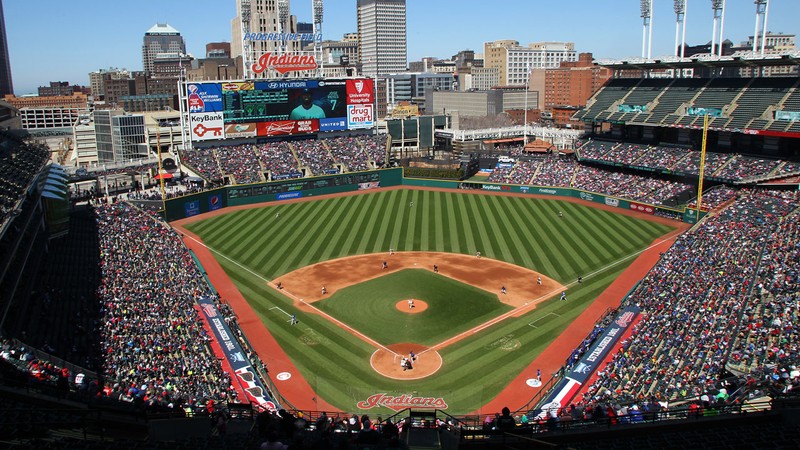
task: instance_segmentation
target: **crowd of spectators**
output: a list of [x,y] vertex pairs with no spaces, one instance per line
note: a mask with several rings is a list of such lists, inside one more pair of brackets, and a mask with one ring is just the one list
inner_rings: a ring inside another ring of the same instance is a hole
[[615,144],[611,142],[599,141],[592,140],[586,141],[580,140],[576,146],[578,148],[579,154],[582,159],[602,160]]
[[[699,171],[701,152],[679,147],[661,146],[650,146],[639,144],[590,140],[577,140],[575,146],[578,150],[581,159],[602,161],[629,166],[641,167],[698,175]],[[704,176],[736,181],[747,180],[768,176],[792,175],[800,173],[800,164],[778,160],[751,157],[737,154],[726,154],[707,152]]]
[[[725,365],[732,350],[742,346],[735,343],[737,336],[752,328],[752,320],[746,311],[752,311],[758,303],[758,297],[753,295],[757,271],[764,271],[763,265],[779,261],[788,262],[797,256],[794,237],[786,240],[780,234],[780,224],[800,206],[796,193],[746,192],[737,201],[690,232],[681,236],[622,304],[635,304],[642,308],[643,318],[635,327],[631,338],[624,342],[609,364],[600,371],[598,380],[590,389],[588,395],[611,396],[618,402],[632,402],[653,396],[667,400],[700,397],[717,386],[725,371]],[[795,296],[798,288],[795,278],[782,271],[777,283]],[[796,309],[796,298],[789,296],[781,306],[792,305]],[[787,353],[791,354],[792,344],[787,341]]]
[[225,176],[229,176],[233,177],[232,184],[247,184],[262,181],[261,173],[262,169],[259,163],[255,150],[255,146],[250,144],[242,144],[244,145],[220,147],[216,149],[217,158],[219,162],[221,173]]
[[222,179],[222,175],[219,162],[217,159],[214,148],[195,148],[191,150],[182,150],[180,153],[182,163],[190,167],[208,181],[217,182]]
[[258,159],[265,170],[269,171],[273,180],[284,178],[293,178],[302,176],[298,167],[298,161],[294,156],[288,142],[284,141],[279,141],[258,146],[256,153]]
[[630,143],[624,143],[613,147],[600,158],[606,161],[628,165],[632,165],[636,161],[643,155],[649,152],[649,147],[645,145],[634,144]]
[[262,173],[269,172],[273,180],[302,177],[301,167],[309,168],[306,176],[340,173],[340,164],[348,171],[362,171],[384,166],[386,158],[386,136],[340,137],[319,140],[283,141],[255,145],[249,144],[203,148],[180,152],[184,163],[208,181],[219,182],[223,176],[229,176],[231,184],[245,184],[263,181]]
[[304,141],[297,141],[292,144],[296,152],[300,165],[308,168],[312,175],[320,175],[340,172],[326,145],[321,140],[306,140]]
[[596,192],[656,205],[662,205],[669,200],[692,188],[688,184],[667,180],[629,174],[622,172],[615,172],[589,166],[580,166],[574,179],[573,187],[592,192]]
[[559,187],[569,187],[571,184],[576,172],[580,166],[573,157],[555,156],[545,157],[540,160],[539,167],[531,181],[531,185]]
[[388,139],[386,135],[371,135],[369,136],[364,136],[357,138],[370,158],[374,163],[376,167],[382,167],[386,164],[387,144]]
[[[510,176],[513,170],[514,172],[517,166],[513,166],[506,164],[495,167],[492,171],[487,179],[488,182],[505,183],[512,183]],[[526,183],[518,183],[521,184],[528,184]]]
[[726,164],[713,175],[718,178],[738,180],[743,180],[754,177],[770,174],[780,165],[781,161],[777,160],[751,157],[737,154]]
[[[737,191],[725,185],[718,185],[707,190],[703,193],[702,200],[702,209],[708,211],[713,210],[734,198]],[[688,206],[695,209],[697,205],[697,199],[695,198],[689,202]]]
[[10,214],[22,197],[27,188],[31,185],[34,178],[40,171],[50,156],[50,151],[44,146],[26,143],[4,133],[0,137],[0,224]]
[[337,162],[341,163],[345,166],[347,171],[364,171],[370,169],[368,162],[369,156],[361,144],[358,138],[350,137],[337,137],[339,138],[326,139],[324,142],[328,147],[332,156]]
[[679,147],[657,146],[650,151],[643,154],[636,162],[637,166],[653,168],[659,170],[674,170],[681,160],[687,157],[692,152],[688,149]]
[[195,297],[213,295],[176,233],[125,202],[101,206],[97,210],[102,281],[97,293],[98,300],[103,303],[99,339],[102,345],[103,361],[102,374],[107,396],[124,401],[170,405],[204,405],[210,401],[229,401],[237,396],[228,373],[223,371],[209,344],[210,338],[204,329],[195,306]]
[[800,362],[800,328],[800,280],[800,228],[793,216],[781,220],[778,226],[771,230],[771,234],[765,240],[768,246],[761,260],[758,270],[755,287],[755,301],[745,308],[742,322],[731,357],[734,365],[741,371],[772,371],[772,375],[785,378],[781,382],[796,380],[797,376],[786,376],[796,370]]

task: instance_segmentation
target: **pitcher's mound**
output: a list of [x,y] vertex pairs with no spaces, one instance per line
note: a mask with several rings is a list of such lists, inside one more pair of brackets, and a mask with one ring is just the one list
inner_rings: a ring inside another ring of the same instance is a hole
[[412,299],[410,300],[402,300],[397,302],[395,306],[399,311],[407,313],[414,314],[420,313],[428,309],[428,304],[420,300]]
[[[380,374],[388,378],[403,380],[412,380],[424,378],[433,374],[442,366],[442,359],[438,352],[434,350],[429,350],[426,346],[410,343],[401,343],[388,346],[389,351],[382,348],[377,349],[371,357],[370,362],[374,370]],[[403,357],[407,358],[412,350],[416,356],[416,360],[412,362],[412,369],[408,369],[404,370],[400,363]]]

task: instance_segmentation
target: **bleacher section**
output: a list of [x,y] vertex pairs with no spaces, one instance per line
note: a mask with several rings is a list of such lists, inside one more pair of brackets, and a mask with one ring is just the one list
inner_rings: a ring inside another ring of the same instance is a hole
[[[600,140],[581,141],[577,150],[579,160],[601,162],[611,165],[659,171],[682,175],[699,175],[700,152],[680,147],[656,146]],[[725,154],[707,151],[704,177],[716,179],[726,182],[736,183],[768,179],[775,179],[800,174],[800,164],[776,159],[760,158],[737,154]]]
[[608,118],[610,113],[605,111],[626,94],[630,89],[638,84],[640,80],[637,78],[625,78],[623,79],[616,79],[612,80],[591,99],[586,109],[578,112],[576,116],[577,119],[586,119],[590,118],[595,119],[602,113],[604,119]]
[[735,102],[736,107],[729,114],[732,118],[722,127],[730,129],[738,129],[751,128],[747,126],[755,119],[760,119],[771,106],[778,104],[785,98],[789,91],[796,83],[798,79],[792,78],[758,78],[753,80],[750,85]]
[[692,79],[675,79],[668,88],[663,91],[660,96],[656,99],[657,103],[650,114],[641,121],[648,124],[659,125],[663,122],[674,123],[678,118],[676,113],[681,106],[691,101],[699,92],[706,80],[699,81]]
[[182,161],[207,181],[221,183],[225,181],[229,184],[243,184],[268,181],[267,176],[272,180],[338,173],[341,169],[352,172],[382,167],[386,159],[386,136],[341,137],[319,140],[310,140],[289,142],[283,141],[255,145],[251,144],[200,148],[181,152]]
[[[689,108],[701,108],[721,111],[722,118],[709,113],[709,129],[740,131],[748,129],[757,130],[800,132],[800,121],[774,120],[774,110],[800,112],[800,80],[796,77],[744,78],[730,77],[709,78],[643,79],[633,81],[629,78],[612,79],[590,99],[584,109],[575,114],[574,118],[590,122],[609,122],[631,124],[642,124],[671,127],[696,128],[703,126],[703,115],[689,114]],[[644,107],[645,111],[620,112],[619,105]]]

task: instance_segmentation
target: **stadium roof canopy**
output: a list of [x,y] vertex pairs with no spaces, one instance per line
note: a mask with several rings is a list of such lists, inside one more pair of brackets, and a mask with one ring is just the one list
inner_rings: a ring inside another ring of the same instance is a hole
[[622,60],[613,60],[607,59],[595,60],[595,64],[614,70],[649,70],[672,69],[691,69],[700,66],[712,68],[785,66],[800,65],[800,51],[762,55],[748,51],[746,52],[736,52],[731,55],[719,57],[711,54],[700,54],[689,57],[681,58],[677,56],[666,56],[662,58],[650,60],[643,58],[633,58]]

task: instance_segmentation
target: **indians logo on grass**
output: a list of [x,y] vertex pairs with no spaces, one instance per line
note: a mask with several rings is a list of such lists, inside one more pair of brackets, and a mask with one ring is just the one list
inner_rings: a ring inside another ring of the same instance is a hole
[[385,393],[379,393],[371,396],[365,401],[358,402],[356,406],[360,409],[370,409],[376,407],[386,407],[398,411],[408,408],[424,408],[447,409],[448,405],[442,397],[417,397],[407,394],[396,396],[389,395]]

